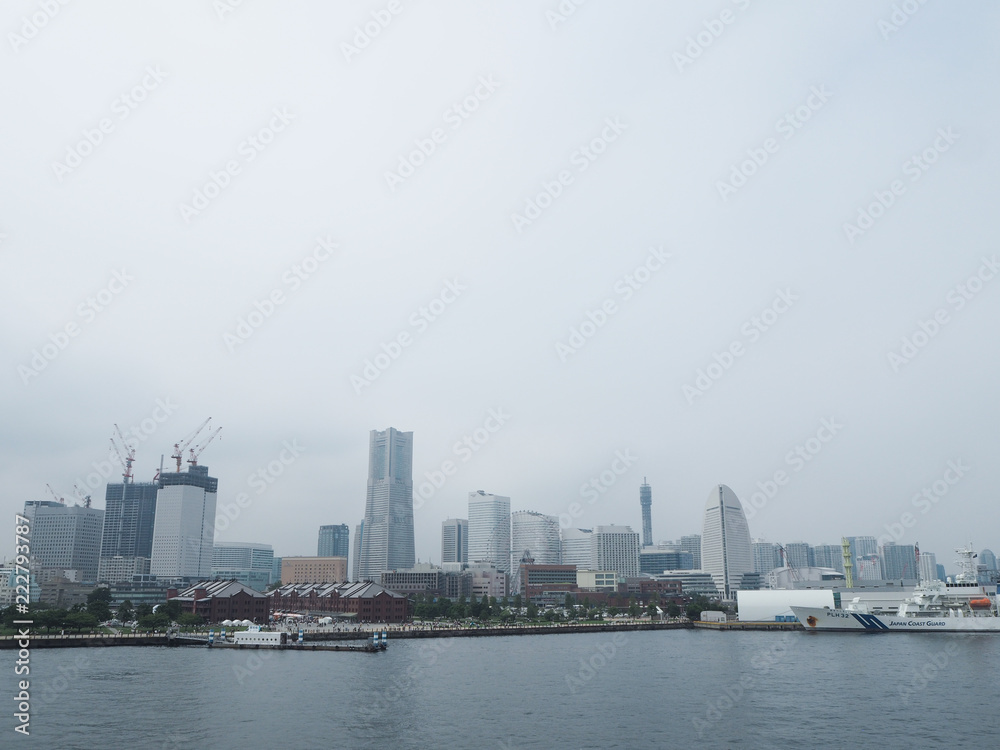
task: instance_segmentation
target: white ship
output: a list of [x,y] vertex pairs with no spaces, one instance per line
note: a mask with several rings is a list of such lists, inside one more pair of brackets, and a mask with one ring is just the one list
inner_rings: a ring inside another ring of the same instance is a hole
[[984,585],[977,582],[975,555],[970,547],[956,550],[960,557],[961,572],[956,576],[953,583],[946,583],[938,580],[920,583],[895,611],[870,611],[857,597],[842,609],[792,606],[792,610],[806,631],[907,632],[945,631],[954,632],[1000,632],[1000,610],[998,604],[996,584]]

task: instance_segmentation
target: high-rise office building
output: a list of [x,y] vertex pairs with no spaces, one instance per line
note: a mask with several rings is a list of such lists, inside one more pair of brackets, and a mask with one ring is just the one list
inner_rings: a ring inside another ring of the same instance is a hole
[[98,580],[110,583],[132,580],[134,575],[149,574],[157,494],[159,486],[158,482],[124,482],[108,484],[106,490],[105,511]]
[[892,543],[886,543],[882,549],[882,572],[884,580],[892,580],[903,579],[914,580],[918,577],[915,545],[899,545]]
[[639,535],[627,526],[597,526],[591,537],[592,552],[596,571],[616,571],[620,577],[636,577],[639,573],[639,560],[640,544]]
[[998,569],[998,563],[996,555],[989,548],[985,548],[978,554],[978,564],[984,567],[986,572],[996,572]]
[[780,550],[775,543],[768,542],[761,540],[752,541],[752,545],[754,564],[754,572],[758,573],[764,576],[772,570],[783,566],[783,562],[781,559]]
[[879,554],[878,543],[875,537],[871,536],[857,536],[853,537],[847,537],[853,561],[862,557],[866,557]]
[[539,565],[561,565],[561,542],[559,521],[557,517],[530,511],[518,511],[511,514],[511,561],[514,578],[513,590],[517,591],[521,590],[520,567],[523,561]]
[[784,545],[786,559],[783,564],[795,569],[813,567],[813,562],[810,556],[810,545],[804,542],[792,542]]
[[812,553],[815,566],[828,568],[844,573],[845,571],[843,563],[842,546],[838,545],[825,544],[812,546]]
[[30,552],[34,562],[33,571],[37,574],[39,568],[69,571],[77,571],[70,576],[83,583],[97,582],[105,510],[76,505],[69,506],[53,501],[26,501],[24,508],[24,516],[30,518]]
[[854,578],[857,580],[865,580],[876,581],[883,580],[883,571],[881,556],[877,555],[864,555],[853,560],[854,570]]
[[642,514],[642,547],[653,547],[651,520],[651,486],[646,482],[645,477],[643,483],[640,487],[640,502]]
[[687,535],[679,537],[679,545],[681,550],[691,553],[695,570],[702,570],[701,555],[701,544],[702,540],[701,535]]
[[690,553],[682,551],[678,548],[669,549],[651,548],[644,548],[640,550],[639,561],[639,572],[654,575],[661,575],[667,570],[689,570],[693,568],[693,561]]
[[347,524],[325,525],[319,527],[317,551],[317,557],[348,557],[350,547],[349,540],[349,528]]
[[510,497],[492,495],[481,490],[469,493],[468,505],[469,537],[469,562],[490,562],[499,570],[509,574],[511,570],[510,565]]
[[264,592],[272,581],[271,577],[274,563],[273,548],[270,544],[237,542],[216,542],[213,549],[212,562],[212,578],[222,580],[234,579],[258,591]]
[[159,478],[150,567],[151,574],[163,578],[181,577],[207,579],[211,576],[218,484],[218,479],[209,476],[207,466],[191,465],[186,472],[160,473]]
[[446,519],[442,524],[442,542],[441,563],[467,563],[469,551],[468,540],[468,519]]
[[924,582],[936,580],[938,578],[937,571],[936,554],[928,552],[921,552],[919,558],[919,566],[921,581]]
[[372,430],[370,434],[369,464],[364,525],[361,549],[360,580],[380,581],[382,572],[412,568],[415,563],[412,468],[413,432],[401,432],[391,427],[383,431]]
[[743,584],[743,575],[754,572],[754,561],[748,525],[742,506],[734,492],[726,485],[717,485],[710,494],[706,503],[701,547],[702,569],[712,575],[718,589],[725,599],[732,599]]
[[362,540],[363,536],[364,520],[355,526],[355,535],[353,549],[353,557],[351,561],[351,568],[352,572],[351,581],[360,581],[360,572],[361,550]]
[[582,570],[594,570],[596,565],[592,551],[591,538],[593,533],[592,529],[567,528],[562,530],[561,551],[563,565],[573,565]]

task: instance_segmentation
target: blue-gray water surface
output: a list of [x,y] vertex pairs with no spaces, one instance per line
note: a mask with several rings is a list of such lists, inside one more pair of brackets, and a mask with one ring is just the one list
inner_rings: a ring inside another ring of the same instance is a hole
[[721,632],[671,631],[391,641],[385,653],[239,651],[196,647],[131,647],[35,650],[31,654],[30,737],[18,736],[10,709],[15,694],[14,651],[0,651],[0,681],[6,706],[1,746],[92,750],[96,748],[487,748],[493,750],[540,748],[724,747],[757,748],[818,746],[879,748],[994,747],[1000,737],[1000,637],[988,635],[900,634],[807,634],[796,632]]

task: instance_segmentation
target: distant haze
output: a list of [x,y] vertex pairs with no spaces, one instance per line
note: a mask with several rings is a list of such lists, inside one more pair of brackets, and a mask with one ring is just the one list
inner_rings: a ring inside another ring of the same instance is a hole
[[[148,481],[175,444],[209,416],[224,429],[198,459],[219,479],[219,507],[231,509],[217,540],[271,542],[277,555],[315,554],[319,525],[347,523],[352,534],[364,514],[369,430],[413,431],[416,556],[440,561],[441,521],[467,515],[467,493],[479,489],[511,497],[511,507],[560,516],[577,527],[624,523],[641,532],[639,484],[651,484],[654,542],[700,532],[705,499],[716,484],[729,485],[747,507],[751,536],[782,542],[837,543],[842,535],[886,536],[931,552],[950,569],[955,545],[1000,548],[998,349],[1000,269],[996,230],[1000,9],[990,2],[694,2],[367,3],[67,3],[46,12],[36,0],[11,0],[0,15],[0,92],[5,103],[0,154],[0,329],[4,366],[0,509],[10,521],[26,500],[51,499],[46,484],[68,498],[106,458],[114,423],[136,433],[136,479]],[[14,554],[13,527],[0,534],[0,557]],[[105,478],[98,476],[94,503],[103,508]]]

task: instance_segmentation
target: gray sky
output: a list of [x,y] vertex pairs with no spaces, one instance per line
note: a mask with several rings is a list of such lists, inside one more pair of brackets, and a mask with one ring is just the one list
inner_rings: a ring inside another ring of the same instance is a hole
[[[46,13],[39,2],[11,0],[3,10],[0,252],[5,290],[0,299],[4,370],[0,508],[11,517],[28,499],[47,499],[46,482],[67,496],[106,456],[112,425],[140,427],[135,476],[151,480],[162,454],[209,416],[225,429],[201,457],[220,480],[220,507],[248,495],[219,540],[271,542],[277,554],[315,554],[317,526],[363,517],[369,429],[413,430],[415,485],[451,460],[456,470],[416,510],[416,555],[440,560],[440,521],[465,514],[467,492],[476,488],[511,496],[512,508],[572,515],[574,525],[641,524],[637,488],[645,475],[652,486],[654,538],[700,533],[703,502],[714,484],[727,483],[746,504],[763,485],[749,522],[753,537],[834,544],[843,535],[890,534],[950,562],[959,543],[999,547],[996,321],[1000,318],[998,248],[989,228],[997,197],[997,72],[1000,12],[993,3],[844,2],[564,3],[373,2],[357,3],[70,2]],[[473,453],[454,449],[486,424],[492,410],[503,414]],[[610,487],[585,496],[580,488],[603,472]],[[13,553],[13,528],[0,536],[0,556]],[[271,464],[270,484],[249,478]]]

